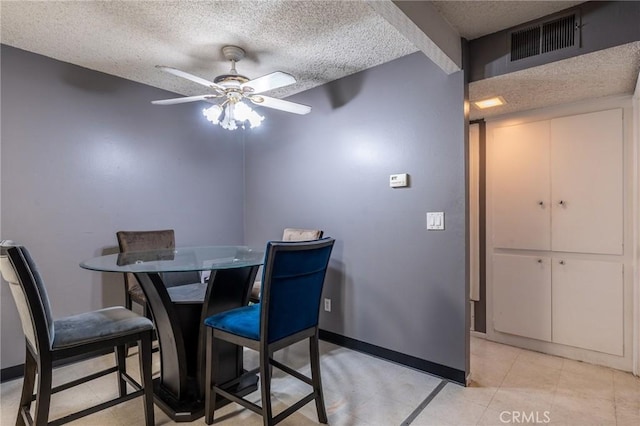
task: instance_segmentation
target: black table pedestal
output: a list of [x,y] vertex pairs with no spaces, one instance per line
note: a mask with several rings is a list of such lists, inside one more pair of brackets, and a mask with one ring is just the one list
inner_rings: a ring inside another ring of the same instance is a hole
[[[174,422],[190,422],[204,416],[205,331],[204,319],[210,315],[246,305],[258,270],[259,266],[249,266],[240,268],[212,270],[203,303],[172,303],[159,273],[135,273],[147,299],[156,328],[160,350],[161,364],[161,377],[154,381],[154,401]],[[244,372],[242,348],[225,342],[221,342],[215,349],[218,353],[220,367],[217,382],[224,383],[238,377]],[[257,389],[257,377],[252,377],[237,385],[243,388],[242,393],[246,395]],[[218,404],[223,405],[229,402],[220,398]]]
[[[204,416],[204,408],[205,404],[203,399],[197,395],[197,386],[193,386],[187,390],[187,396],[181,400],[176,399],[171,392],[164,390],[159,378],[154,380],[154,403],[175,422],[191,422]],[[257,390],[258,376],[252,376],[238,384],[234,393],[238,393],[245,396]],[[216,403],[216,409],[217,409],[231,402],[230,401],[218,395]]]

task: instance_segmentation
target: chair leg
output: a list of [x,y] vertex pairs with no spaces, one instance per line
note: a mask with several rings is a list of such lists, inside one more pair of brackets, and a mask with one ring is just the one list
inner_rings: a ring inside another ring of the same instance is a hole
[[132,310],[132,300],[128,289],[126,285],[125,286],[125,308],[129,310]]
[[145,426],[153,426],[155,422],[154,417],[154,399],[153,395],[152,362],[152,345],[151,341],[152,331],[147,332],[149,333],[144,333],[142,339],[138,341],[139,353],[140,369],[141,383],[144,389],[144,395],[143,400],[144,404],[145,422]]
[[213,329],[209,327],[206,327],[206,341],[205,345],[206,351],[205,360],[206,358],[205,371],[205,423],[210,426],[214,421],[216,400],[215,381],[217,366],[217,356],[216,351],[213,350]]
[[45,357],[41,355],[38,365],[37,372],[38,376],[37,380],[36,397],[35,412],[33,424],[35,426],[47,426],[52,392],[52,361],[49,356]]
[[16,421],[16,426],[24,426],[27,425],[23,416],[23,411],[27,412],[30,410],[37,369],[37,363],[30,350],[26,347],[26,355],[24,367],[24,377],[21,397],[19,405],[19,409]]
[[[124,305],[127,310],[133,311],[132,301],[125,278],[125,284],[124,288],[125,292],[125,301]],[[126,347],[125,356],[129,357],[129,350],[131,346],[130,344],[126,344]]]
[[125,396],[127,392],[126,385],[123,375],[126,371],[126,356],[128,351],[125,345],[115,347],[116,364],[118,369],[118,384],[119,396],[121,397]]
[[271,365],[269,361],[270,359],[270,353],[265,347],[260,352],[260,381],[263,422],[264,426],[273,426],[273,416],[271,400],[271,373],[270,369]]
[[318,334],[316,333],[314,336],[310,337],[310,360],[313,388],[316,395],[315,400],[319,422],[325,424],[327,423],[327,415],[324,401],[320,371],[319,348]]

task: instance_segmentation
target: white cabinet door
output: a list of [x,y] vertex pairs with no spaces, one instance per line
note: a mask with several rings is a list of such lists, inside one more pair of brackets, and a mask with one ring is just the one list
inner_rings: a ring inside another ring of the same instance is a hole
[[552,201],[551,250],[556,251],[611,254],[623,254],[623,156],[622,109],[616,109],[555,119],[551,120],[551,187]]
[[493,254],[493,323],[494,329],[503,332],[551,342],[551,269],[550,258],[519,255],[501,254]]
[[550,169],[549,121],[536,122],[494,129],[491,147],[493,242],[494,247],[519,249],[550,250]]
[[556,257],[552,261],[552,270],[553,290],[552,294],[553,308],[553,342],[623,356],[623,267],[622,263],[600,261],[565,259]]

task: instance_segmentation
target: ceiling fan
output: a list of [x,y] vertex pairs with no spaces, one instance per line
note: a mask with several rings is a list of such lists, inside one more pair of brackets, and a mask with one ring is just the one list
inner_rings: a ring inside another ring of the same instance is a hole
[[202,101],[214,104],[215,105],[202,111],[206,118],[214,124],[220,124],[224,129],[235,130],[239,125],[244,128],[247,121],[252,128],[259,126],[264,118],[250,108],[250,104],[302,115],[309,113],[312,110],[310,106],[262,95],[261,93],[295,83],[295,78],[288,73],[277,71],[251,80],[236,71],[235,64],[245,56],[245,52],[242,48],[235,46],[224,46],[222,50],[224,57],[232,63],[229,73],[217,76],[213,82],[177,69],[165,66],[156,66],[157,68],[169,73],[189,80],[210,88],[212,93],[200,95],[152,101],[151,104],[162,105],[171,105],[189,102]]

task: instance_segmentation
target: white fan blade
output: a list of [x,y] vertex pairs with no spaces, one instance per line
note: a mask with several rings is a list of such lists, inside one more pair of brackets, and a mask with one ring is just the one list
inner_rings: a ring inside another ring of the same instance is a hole
[[252,103],[257,105],[302,115],[308,114],[311,110],[310,106],[305,105],[283,100],[266,96],[259,95],[249,97]]
[[171,67],[158,65],[155,67],[171,74],[184,78],[197,83],[205,86],[223,91],[225,90],[224,87],[218,84],[177,69]]
[[259,93],[293,84],[297,81],[292,75],[278,71],[257,78],[242,84],[240,88],[248,87],[252,88],[254,93]]
[[196,95],[198,96],[193,96],[176,98],[161,100],[150,101],[152,104],[159,105],[171,105],[190,102],[201,101],[208,101],[209,99],[213,99],[219,97],[214,95]]

